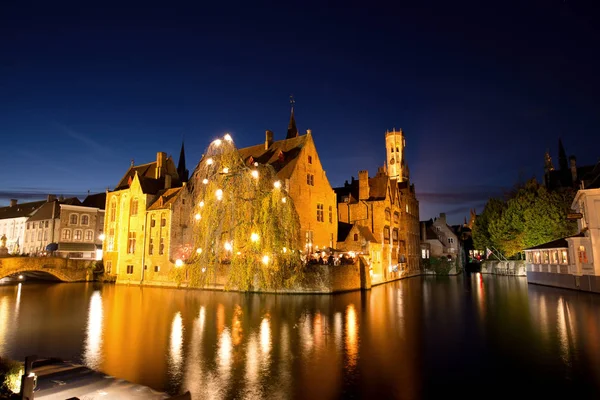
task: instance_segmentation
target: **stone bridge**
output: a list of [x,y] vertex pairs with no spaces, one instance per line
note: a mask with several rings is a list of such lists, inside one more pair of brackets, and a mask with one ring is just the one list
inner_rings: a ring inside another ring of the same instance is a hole
[[64,282],[92,281],[93,277],[92,267],[93,261],[85,260],[78,260],[56,257],[2,257],[0,260],[0,279],[13,275],[29,273],[39,274],[40,272],[51,275]]

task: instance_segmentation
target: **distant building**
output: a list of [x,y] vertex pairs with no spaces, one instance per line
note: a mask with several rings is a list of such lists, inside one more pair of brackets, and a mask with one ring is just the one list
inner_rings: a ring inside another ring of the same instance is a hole
[[386,132],[386,146],[387,162],[391,168],[381,167],[375,176],[370,178],[367,170],[359,171],[359,180],[352,179],[350,183],[346,182],[343,187],[336,188],[338,219],[341,223],[339,229],[348,229],[347,224],[352,226],[349,236],[340,235],[337,247],[356,248],[358,241],[361,253],[371,262],[372,279],[373,283],[383,282],[401,277],[405,273],[412,273],[418,271],[419,235],[419,211],[414,186],[410,184],[408,170],[404,155],[405,142],[402,130]]
[[[24,244],[25,240],[26,224],[29,217],[38,209],[46,203],[46,200],[18,204],[18,199],[11,199],[10,206],[0,208],[0,237],[5,235],[7,239],[6,246],[10,254],[22,254],[28,252]],[[49,194],[49,199],[53,197]]]
[[457,258],[460,252],[460,243],[459,238],[452,228],[447,223],[445,213],[440,213],[440,217],[426,221],[421,221],[421,258],[445,257],[454,260]]
[[73,204],[78,205],[82,203],[75,197],[66,199],[62,198],[58,199],[53,195],[49,195],[47,201],[32,214],[27,221],[24,240],[23,244],[24,252],[32,256],[40,255],[46,251],[47,246],[53,243],[56,245],[60,237],[60,208],[62,204]]
[[546,152],[544,162],[545,166],[544,181],[545,187],[550,191],[568,188],[578,189],[582,180],[594,169],[594,165],[582,166],[577,166],[576,157],[572,154],[567,161],[566,152],[562,142],[559,138],[558,149],[559,168],[555,169],[550,155],[548,151]]

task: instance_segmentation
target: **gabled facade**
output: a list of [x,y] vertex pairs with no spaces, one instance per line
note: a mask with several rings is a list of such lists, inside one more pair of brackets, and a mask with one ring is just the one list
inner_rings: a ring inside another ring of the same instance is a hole
[[343,222],[338,222],[338,239],[336,249],[345,252],[354,252],[363,256],[366,260],[369,266],[372,282],[376,284],[380,282],[385,273],[382,261],[382,245],[375,237],[368,227],[356,223],[352,224]]
[[[460,255],[460,241],[457,235],[447,223],[445,213],[440,213],[440,217],[427,221],[421,222],[421,242],[427,245],[421,248],[428,251],[421,254],[422,258],[433,258],[446,257],[454,260]],[[424,257],[424,254],[429,256]]]
[[[0,208],[0,237],[6,237],[6,246],[9,254],[26,254],[28,249],[24,245],[25,239],[26,227],[26,223],[29,217],[37,210],[47,202],[45,201],[38,201],[19,204],[17,199],[11,199],[9,206]],[[48,199],[52,199],[51,194]]]
[[61,198],[57,200],[54,196],[50,195],[47,202],[37,209],[33,215],[27,219],[24,240],[24,252],[32,256],[37,255],[44,254],[49,244],[53,243],[56,245],[60,237],[60,213],[61,205],[66,204],[78,205],[82,203],[76,197],[65,199]]
[[300,234],[306,251],[311,252],[329,247],[334,247],[337,239],[337,228],[336,195],[329,182],[320,160],[312,135],[311,131],[307,131],[306,135],[294,136],[295,122],[292,114],[292,121],[288,130],[288,139],[273,141],[273,132],[267,130],[264,144],[244,148],[239,150],[245,163],[249,165],[255,163],[271,165],[292,199],[300,220],[301,230]]

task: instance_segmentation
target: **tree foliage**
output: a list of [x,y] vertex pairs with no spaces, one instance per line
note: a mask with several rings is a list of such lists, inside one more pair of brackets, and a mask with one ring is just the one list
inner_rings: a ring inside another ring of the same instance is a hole
[[533,179],[521,185],[515,187],[505,199],[490,199],[486,205],[481,215],[477,217],[473,230],[473,236],[475,247],[481,249],[494,247],[508,257],[512,257],[526,248],[531,247],[575,233],[577,227],[574,222],[567,220],[567,214],[575,194],[574,190],[569,190],[554,192],[550,191]]
[[289,286],[301,273],[302,265],[300,258],[300,226],[298,216],[292,201],[283,187],[283,183],[277,180],[274,169],[269,165],[258,164],[246,165],[230,137],[226,135],[223,140],[219,139],[211,143],[192,178],[194,206],[190,221],[193,226],[193,247],[191,256],[186,262],[191,286],[203,286],[216,281],[218,276],[224,276],[226,281],[225,287],[241,290],[274,289]]

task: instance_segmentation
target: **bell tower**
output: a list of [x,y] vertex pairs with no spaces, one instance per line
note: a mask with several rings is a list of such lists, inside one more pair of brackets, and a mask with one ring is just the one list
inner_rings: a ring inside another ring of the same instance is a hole
[[397,130],[395,128],[391,131],[386,131],[386,155],[388,172],[388,176],[392,179],[401,182],[405,181],[409,179],[409,171],[405,161],[404,153],[405,145],[405,138],[401,129]]

